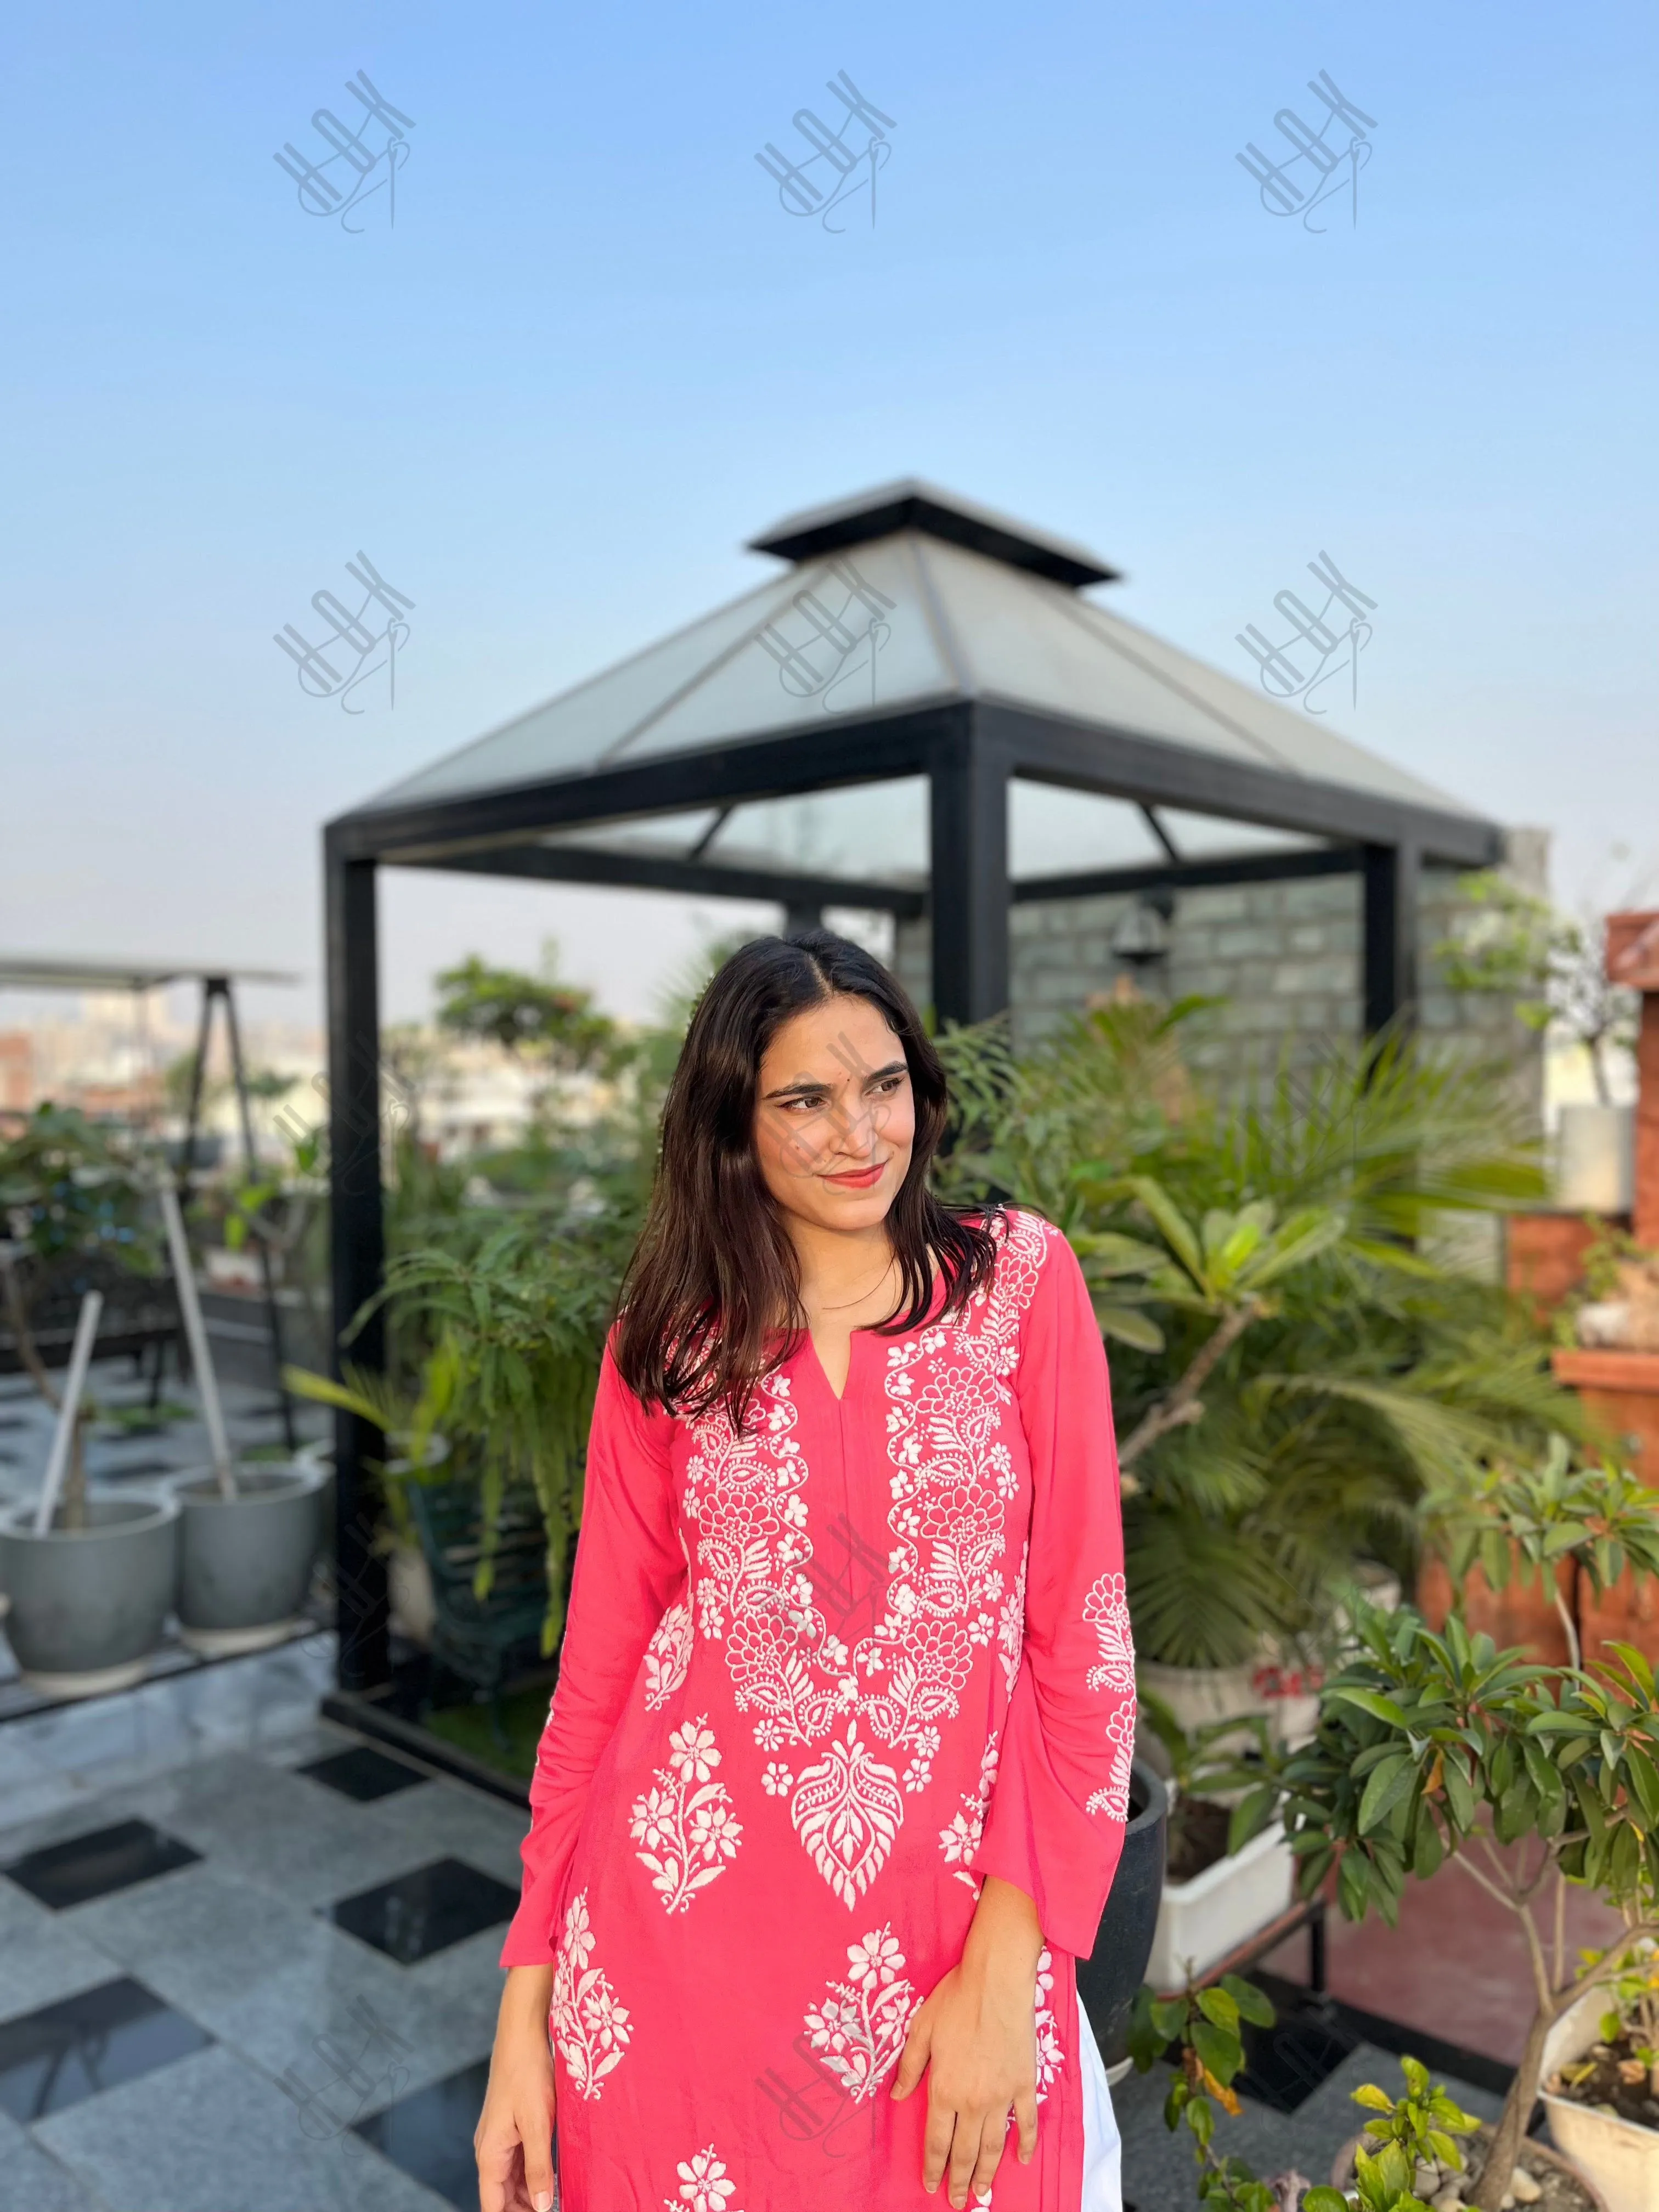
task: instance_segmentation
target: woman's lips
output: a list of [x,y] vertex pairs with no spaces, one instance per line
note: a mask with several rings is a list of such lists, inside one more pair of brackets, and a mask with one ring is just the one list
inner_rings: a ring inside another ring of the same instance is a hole
[[878,1182],[884,1172],[887,1162],[878,1162],[868,1169],[825,1176],[823,1180],[836,1187],[851,1190],[868,1189]]

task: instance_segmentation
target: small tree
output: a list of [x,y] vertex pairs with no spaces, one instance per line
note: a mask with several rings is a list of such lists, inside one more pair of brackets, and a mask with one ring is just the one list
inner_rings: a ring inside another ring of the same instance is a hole
[[1489,1586],[1500,1592],[1513,1577],[1523,1583],[1534,1577],[1552,1599],[1563,1624],[1572,1668],[1583,1662],[1578,1622],[1559,1585],[1556,1569],[1568,1560],[1589,1580],[1599,1598],[1620,1578],[1627,1565],[1643,1574],[1659,1574],[1659,1524],[1652,1492],[1631,1471],[1608,1463],[1593,1468],[1575,1465],[1566,1438],[1553,1437],[1543,1465],[1536,1469],[1504,1466],[1493,1469],[1473,1488],[1438,1495],[1427,1507],[1428,1532],[1457,1583],[1479,1563]]
[[1464,932],[1440,942],[1434,949],[1446,981],[1455,988],[1511,995],[1518,1019],[1536,1031],[1555,1029],[1585,1047],[1599,1102],[1612,1103],[1607,1066],[1608,1050],[1630,1048],[1634,1040],[1638,994],[1607,980],[1604,959],[1604,925],[1598,916],[1571,917],[1496,872],[1483,872],[1464,878],[1462,888],[1475,910]]
[[534,976],[516,970],[492,968],[477,955],[435,977],[440,1000],[437,1018],[440,1028],[457,1036],[495,1042],[510,1053],[538,1056],[558,1073],[573,1073],[595,1066],[615,1039],[615,1024],[593,1008],[591,991],[557,981],[556,949],[550,943],[544,948],[543,975]]
[[[1234,1849],[1279,1810],[1309,1897],[1335,1871],[1340,1907],[1352,1920],[1374,1907],[1393,1923],[1407,1875],[1432,1876],[1448,1860],[1516,1917],[1525,1937],[1535,2004],[1522,2055],[1474,2201],[1480,2212],[1499,2212],[1539,2087],[1545,2040],[1553,2025],[1589,1990],[1615,1981],[1631,1952],[1659,1933],[1659,1697],[1650,1662],[1623,1644],[1601,1674],[1532,1665],[1451,1618],[1438,1636],[1408,1607],[1391,1614],[1360,1607],[1358,1650],[1322,1692],[1320,1726],[1311,1744],[1271,1756],[1274,1771],[1241,1801],[1233,1818]],[[1567,1881],[1597,1890],[1624,1918],[1625,1940],[1601,1958],[1569,1963],[1564,1921]]]

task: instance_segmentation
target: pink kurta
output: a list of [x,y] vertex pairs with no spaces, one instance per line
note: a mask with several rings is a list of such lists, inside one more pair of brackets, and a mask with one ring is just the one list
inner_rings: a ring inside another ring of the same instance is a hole
[[550,2029],[557,2055],[558,2167],[566,2212],[879,2212],[919,2207],[927,2082],[902,2105],[886,2094],[914,2010],[960,1956],[982,1876],[1005,1877],[1035,1899],[1048,1945],[1038,1983],[1039,2142],[1029,2168],[1007,2151],[994,2186],[994,2212],[1078,2212],[1084,2142],[1073,1956],[1091,1950],[1126,1822],[1135,1702],[1107,1364],[1079,1266],[1063,1237],[1030,1214],[1007,1215],[992,1286],[957,1316],[896,1336],[855,1333],[845,1395],[837,1401],[808,1338],[758,1389],[741,1437],[722,1414],[691,1422],[645,1411],[606,1358],[592,1426],[584,1517],[559,1680],[538,1758],[521,1903],[501,1962],[554,1964]]

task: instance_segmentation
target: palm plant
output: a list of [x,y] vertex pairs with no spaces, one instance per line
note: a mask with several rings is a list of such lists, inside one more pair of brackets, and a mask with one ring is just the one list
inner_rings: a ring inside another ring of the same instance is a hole
[[1284,1065],[1242,1103],[1206,1097],[1182,1073],[1181,1031],[1200,1009],[1191,1000],[1169,1009],[1119,1004],[1076,1020],[1030,1055],[1014,1056],[1000,1024],[949,1033],[942,1045],[963,1109],[960,1137],[942,1172],[947,1197],[999,1194],[1036,1207],[1065,1231],[1080,1256],[1113,1356],[1115,1399],[1136,1487],[1126,1501],[1127,1572],[1138,1645],[1146,1657],[1191,1667],[1247,1662],[1268,1635],[1284,1643],[1321,1638],[1358,1554],[1410,1565],[1417,1501],[1429,1486],[1472,1480],[1496,1456],[1539,1451],[1551,1430],[1580,1433],[1577,1403],[1552,1381],[1544,1340],[1501,1291],[1435,1255],[1435,1237],[1449,1218],[1527,1202],[1544,1188],[1528,1133],[1492,1069],[1437,1063],[1397,1036],[1359,1051],[1333,1048],[1310,1073]]

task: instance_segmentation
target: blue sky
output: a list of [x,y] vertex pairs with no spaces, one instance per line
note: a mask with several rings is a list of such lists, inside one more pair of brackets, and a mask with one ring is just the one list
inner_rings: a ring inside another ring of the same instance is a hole
[[[318,828],[331,813],[771,572],[741,541],[788,510],[913,471],[1086,542],[1128,573],[1106,602],[1221,666],[1253,677],[1234,639],[1325,548],[1378,604],[1358,705],[1334,722],[1488,812],[1555,832],[1557,888],[1570,899],[1659,889],[1659,746],[1654,728],[1655,12],[1632,5],[1161,6],[635,7],[93,5],[15,0],[0,30],[0,229],[4,231],[0,950],[184,953],[306,971],[302,993],[256,994],[252,1012],[309,1014],[319,971]],[[418,1014],[434,968],[471,949],[524,961],[553,933],[569,972],[635,1012],[696,933],[683,902],[416,877],[386,895],[387,1011]],[[785,216],[755,158],[843,70],[895,120],[878,222],[836,236]],[[413,601],[395,711],[308,699],[271,640],[361,549]],[[1306,83],[1322,70],[1376,121],[1356,225],[1335,205],[1324,236],[1267,216],[1235,155],[1285,106],[1320,119]],[[320,155],[313,110],[356,116],[344,84],[360,70],[412,120],[394,230],[372,204],[361,237],[305,216],[272,155],[287,141]]]

